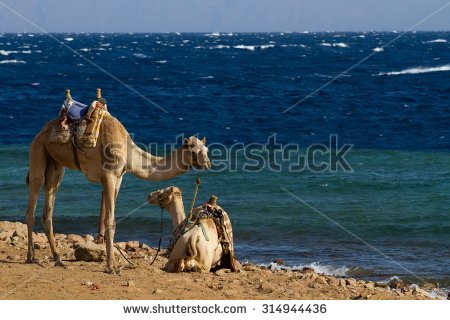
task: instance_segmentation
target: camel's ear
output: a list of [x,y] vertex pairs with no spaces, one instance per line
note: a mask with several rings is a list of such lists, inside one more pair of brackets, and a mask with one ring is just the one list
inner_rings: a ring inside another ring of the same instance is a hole
[[201,140],[204,145],[206,144],[206,137],[205,137]]

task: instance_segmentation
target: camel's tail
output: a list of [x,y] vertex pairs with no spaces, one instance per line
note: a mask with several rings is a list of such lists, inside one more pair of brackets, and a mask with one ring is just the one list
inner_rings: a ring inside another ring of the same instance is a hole
[[26,183],[28,187],[29,185],[29,173],[28,171],[26,178]]

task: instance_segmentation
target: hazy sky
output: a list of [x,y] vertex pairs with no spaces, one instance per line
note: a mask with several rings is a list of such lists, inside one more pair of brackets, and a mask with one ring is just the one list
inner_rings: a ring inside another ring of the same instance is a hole
[[384,30],[406,30],[445,4],[449,3],[447,7],[416,28],[416,30],[450,30],[450,4],[449,0],[69,0],[0,0],[0,32],[37,32],[38,30],[6,8],[1,4],[6,4],[44,29],[53,32],[191,32],[211,32],[230,31],[234,32],[275,31],[353,31]]

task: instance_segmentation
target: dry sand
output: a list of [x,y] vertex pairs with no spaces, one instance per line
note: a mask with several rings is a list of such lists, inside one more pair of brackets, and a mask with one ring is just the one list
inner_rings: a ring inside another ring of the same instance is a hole
[[[43,234],[37,234],[33,236],[36,242],[36,257],[42,262],[42,266],[35,264],[25,264],[27,251],[26,232],[26,225],[0,221],[0,299],[429,299],[427,292],[420,289],[412,289],[400,283],[390,285],[398,289],[389,288],[384,284],[340,278],[318,274],[308,269],[301,271],[273,271],[250,264],[243,266],[243,270],[233,273],[223,269],[213,273],[167,273],[162,269],[167,260],[163,253],[151,267],[150,262],[156,251],[144,245],[136,243],[129,243],[127,253],[135,268],[125,268],[117,275],[104,274],[105,262],[92,262],[76,261],[73,248],[90,240],[91,236],[57,235],[58,248],[67,268],[54,267],[49,247]],[[123,260],[122,265],[127,266],[127,262]]]

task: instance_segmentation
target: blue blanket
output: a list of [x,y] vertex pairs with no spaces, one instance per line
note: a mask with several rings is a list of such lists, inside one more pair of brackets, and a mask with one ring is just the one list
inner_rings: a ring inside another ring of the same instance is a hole
[[84,117],[87,113],[89,109],[89,105],[86,105],[81,103],[77,101],[73,101],[73,105],[69,108],[67,116],[70,121],[76,122],[80,122]]

